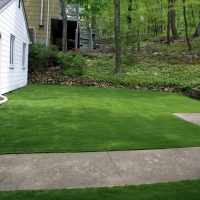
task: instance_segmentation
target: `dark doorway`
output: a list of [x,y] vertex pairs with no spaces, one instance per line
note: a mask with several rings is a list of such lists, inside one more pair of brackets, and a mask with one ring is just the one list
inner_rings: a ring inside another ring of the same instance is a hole
[[[51,19],[51,44],[54,45],[58,46],[59,50],[62,50],[62,37],[63,25],[63,21],[61,20],[55,19]],[[69,50],[75,48],[75,38],[77,26],[77,21],[68,21],[67,24],[67,37],[68,45],[67,45]]]

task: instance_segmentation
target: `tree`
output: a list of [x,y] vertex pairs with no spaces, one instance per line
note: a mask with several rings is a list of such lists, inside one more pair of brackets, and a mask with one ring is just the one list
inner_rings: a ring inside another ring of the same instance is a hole
[[188,28],[186,15],[186,11],[185,0],[183,0],[183,14],[184,18],[185,28],[186,40],[188,45],[189,51],[193,49],[192,48],[189,40],[188,32]]
[[167,44],[170,45],[170,9],[171,5],[170,4],[170,0],[168,0],[168,8],[167,21]]
[[[95,25],[95,29],[98,29],[99,35],[104,36],[113,36],[113,32],[117,33],[116,31],[117,25],[113,21],[116,3],[119,2],[121,7],[120,14],[120,23],[121,31],[119,28],[121,35],[126,36],[126,45],[136,41],[137,38],[138,50],[140,46],[140,38],[143,38],[143,35],[148,34],[154,36],[159,34],[167,30],[167,44],[170,44],[171,40],[170,34],[173,36],[178,34],[177,31],[178,28],[185,28],[185,20],[186,18],[187,27],[197,27],[200,22],[200,0],[186,0],[185,10],[185,18],[184,20],[183,7],[183,0],[126,0],[122,1],[118,0],[114,0],[114,4],[109,0],[68,0],[68,2],[73,3],[80,2],[80,6],[83,8],[87,7],[87,9],[81,9],[81,18],[90,23],[91,21]],[[116,43],[116,48],[121,47],[121,43]],[[121,58],[117,56],[117,58]]]
[[[137,31],[137,49],[140,50],[140,37],[139,24],[140,24],[139,20],[139,16],[137,14],[138,17],[136,19],[137,25],[137,29],[136,27]],[[138,4],[138,1],[135,1],[135,9],[138,14],[139,7]]]
[[115,12],[115,35],[116,51],[116,73],[121,73],[121,43],[120,26],[120,0],[114,0]]
[[128,0],[128,12],[127,19],[128,27],[129,31],[131,31],[132,25],[132,18],[131,13],[133,9],[132,8],[132,0]]
[[65,54],[67,51],[67,20],[66,5],[67,4],[66,0],[61,0],[62,4],[62,10],[63,26],[62,41],[62,50]]
[[199,23],[193,36],[193,37],[197,37],[200,36],[200,23]]
[[177,35],[177,30],[175,20],[176,22],[175,18],[176,20],[176,12],[174,6],[174,5],[176,1],[175,0],[171,0],[171,9],[172,7],[171,11],[170,15],[171,13],[171,20],[170,18],[171,21],[172,35],[175,36]]

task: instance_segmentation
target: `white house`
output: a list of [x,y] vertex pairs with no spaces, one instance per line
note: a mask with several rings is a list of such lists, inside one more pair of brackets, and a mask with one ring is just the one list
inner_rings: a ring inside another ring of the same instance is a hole
[[26,85],[28,77],[28,51],[30,40],[28,29],[28,25],[27,23],[23,0],[0,0],[0,95],[16,89]]

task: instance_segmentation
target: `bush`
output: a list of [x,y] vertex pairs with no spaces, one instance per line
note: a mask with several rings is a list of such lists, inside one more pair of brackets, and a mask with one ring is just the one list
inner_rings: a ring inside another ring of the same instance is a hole
[[80,76],[84,74],[84,67],[86,64],[86,59],[80,54],[73,52],[72,53],[71,51],[66,53],[60,52],[56,55],[57,63],[61,65],[61,71],[60,71],[62,75],[75,76]]
[[54,63],[55,63],[56,59],[55,59],[58,52],[58,50],[57,46],[53,45],[47,46],[46,48],[45,44],[37,43],[38,44],[34,43],[29,46],[29,67],[31,68],[42,69],[46,68]]

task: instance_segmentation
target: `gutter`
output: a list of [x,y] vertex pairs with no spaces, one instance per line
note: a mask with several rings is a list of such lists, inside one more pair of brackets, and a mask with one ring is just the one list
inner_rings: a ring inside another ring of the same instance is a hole
[[0,97],[4,99],[2,100],[0,100],[0,105],[6,102],[7,100],[8,102],[8,98],[0,94]]

